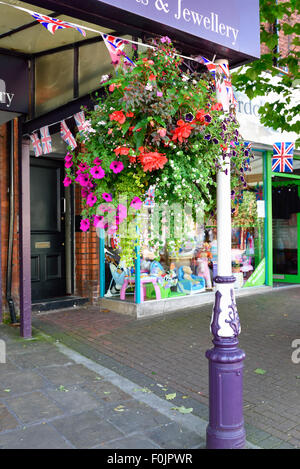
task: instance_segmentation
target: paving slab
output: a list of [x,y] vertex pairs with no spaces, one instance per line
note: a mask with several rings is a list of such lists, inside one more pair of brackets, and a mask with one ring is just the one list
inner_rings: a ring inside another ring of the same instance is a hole
[[12,411],[18,418],[22,422],[26,424],[31,423],[38,422],[42,420],[45,421],[57,416],[62,415],[62,411],[54,402],[41,392],[37,391],[25,394],[21,396],[13,397],[9,397],[2,401],[12,410]]
[[16,418],[12,415],[4,404],[0,404],[0,433],[4,431],[13,429],[17,427],[19,423]]
[[3,449],[71,449],[72,445],[68,442],[51,426],[45,423],[31,427],[23,427],[22,429],[4,434],[0,434],[0,448]]
[[80,449],[87,448],[92,448],[123,436],[123,433],[110,423],[100,418],[98,414],[93,411],[86,411],[74,416],[66,417],[53,421],[52,425],[56,428],[59,433],[64,435],[75,447]]

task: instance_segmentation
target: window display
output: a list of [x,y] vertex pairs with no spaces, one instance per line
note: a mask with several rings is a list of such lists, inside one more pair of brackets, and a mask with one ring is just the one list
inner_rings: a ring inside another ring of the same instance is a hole
[[[182,230],[177,229],[181,234],[181,238],[176,240],[177,246],[170,242],[169,231],[172,224],[162,209],[156,233],[153,226],[155,201],[154,196],[150,207],[147,202],[141,213],[141,222],[139,226],[141,233],[141,245],[140,256],[137,260],[140,264],[140,278],[141,302],[149,300],[160,300],[180,296],[200,294],[213,291],[214,283],[213,279],[217,274],[218,253],[216,221],[211,217],[206,221],[202,220],[202,224],[198,224],[187,215],[181,214],[179,218],[183,226]],[[232,271],[236,279],[234,287],[237,289],[253,285],[258,285],[258,282],[247,282],[263,260],[264,247],[263,236],[263,219],[258,217],[257,202],[262,194],[259,187],[250,188],[243,192],[235,207],[232,219]],[[114,252],[112,260],[106,256],[109,263],[110,283],[105,295],[107,297],[115,296],[123,301],[136,301],[136,286],[135,267],[126,267],[122,261],[118,265],[115,260],[120,258],[121,243],[116,235],[106,235],[107,252]]]

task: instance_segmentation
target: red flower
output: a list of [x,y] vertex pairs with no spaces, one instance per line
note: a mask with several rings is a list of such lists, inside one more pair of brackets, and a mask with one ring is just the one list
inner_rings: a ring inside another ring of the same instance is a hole
[[143,167],[144,172],[151,171],[159,169],[162,169],[167,162],[168,161],[165,155],[165,154],[157,152],[143,152],[138,157]]
[[130,163],[136,163],[137,156],[135,155],[130,155],[128,156]]
[[109,91],[112,92],[116,89],[114,88],[118,88],[122,85],[120,84],[118,84],[114,83],[109,86]]
[[123,155],[128,155],[130,150],[130,148],[126,147],[117,147],[114,151],[116,155],[116,156]]
[[220,146],[225,152],[228,148],[226,143],[226,145],[220,144]]
[[152,72],[149,76],[149,80],[152,81],[156,79],[156,74],[155,76]]
[[134,113],[130,111],[131,112],[128,112],[126,113],[126,117],[134,117]]
[[154,61],[150,59],[146,58],[143,58],[144,65],[154,65]]
[[126,118],[123,112],[124,111],[115,111],[109,116],[111,121],[117,121],[119,124],[123,124],[126,120]]
[[207,113],[202,109],[198,111],[197,112],[195,117],[196,121],[197,121],[203,124],[205,123],[205,120],[204,115]]
[[187,139],[190,135],[192,130],[192,126],[188,123],[183,121],[184,120],[179,120],[177,123],[178,127],[174,130],[172,140],[174,141],[178,140],[181,144],[183,141],[183,139]]
[[217,104],[213,104],[211,107],[211,110],[214,110],[221,111],[223,107],[221,103],[215,103]]

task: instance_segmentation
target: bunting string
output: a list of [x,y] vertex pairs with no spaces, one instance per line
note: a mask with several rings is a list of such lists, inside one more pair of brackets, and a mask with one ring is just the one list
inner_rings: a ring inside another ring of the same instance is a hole
[[[80,25],[73,23],[64,22],[68,27],[72,27],[76,29],[80,32],[83,31],[87,31],[91,32],[96,33],[102,36],[107,36],[107,34],[99,30],[94,29],[89,27]],[[31,16],[35,15],[46,16],[33,11],[26,8],[15,5],[11,5],[4,2],[0,1],[0,4],[7,6],[29,13]],[[125,39],[125,43],[129,43],[148,48],[155,49],[155,46],[154,46],[129,39]],[[194,61],[199,63],[199,58],[195,58],[177,54],[176,55],[184,59]],[[63,29],[61,28],[55,28],[52,34],[58,29]],[[50,17],[47,17],[52,20],[59,21]],[[52,32],[50,28],[45,28]],[[204,58],[202,59],[209,60]],[[214,62],[208,61],[212,63]]]
[[[155,49],[155,46],[128,39],[124,39],[112,36],[98,30],[88,27],[53,18],[20,6],[8,4],[0,0],[0,4],[11,7],[29,14],[43,26],[52,34],[61,29],[74,29],[84,36],[86,36],[86,30],[101,35],[111,57],[113,66],[117,69],[120,64],[127,67],[135,67],[134,62],[125,54],[123,50],[126,44],[129,43],[148,48]],[[227,110],[229,106],[237,104],[233,91],[228,64],[226,63],[214,64],[215,56],[212,61],[202,56],[192,57],[176,54],[181,58],[197,62],[205,66],[214,79],[222,97],[223,108]],[[41,140],[38,137],[36,129],[30,136],[36,157],[42,154],[47,154],[52,152],[52,144],[48,125],[40,129]],[[64,120],[59,122],[61,127],[61,137],[73,150],[77,145],[75,139]],[[80,112],[73,116],[77,125],[79,132],[83,132],[87,130],[84,113]],[[222,74],[221,78],[216,73],[217,69]]]

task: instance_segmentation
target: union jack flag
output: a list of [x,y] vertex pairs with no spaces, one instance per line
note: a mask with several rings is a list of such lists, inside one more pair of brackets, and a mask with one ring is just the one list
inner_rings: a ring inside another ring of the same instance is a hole
[[263,187],[258,184],[254,187],[254,191],[256,196],[256,200],[263,200]]
[[215,79],[215,73],[217,65],[211,61],[202,56],[198,56],[197,58],[196,56],[196,60],[203,65],[205,65],[207,68],[212,74]]
[[87,128],[87,123],[85,119],[85,115],[83,111],[79,112],[74,115],[74,118],[76,122],[77,127],[80,133],[81,132],[85,132]]
[[[196,59],[198,62],[206,66],[216,81],[216,85],[219,92],[220,96],[222,96],[222,103],[225,110],[228,106],[232,104],[236,107],[237,105],[237,100],[234,94],[231,81],[229,67],[227,63],[220,63],[216,64],[202,56],[198,56]],[[223,75],[223,79],[216,80],[216,74],[217,66],[221,71]]]
[[48,126],[45,126],[40,129],[42,147],[44,155],[52,152],[52,142]]
[[60,29],[71,28],[75,29],[79,32],[84,36],[86,36],[86,34],[85,30],[71,23],[50,17],[48,16],[33,12],[31,15],[35,19],[47,29],[50,33],[54,34],[56,30]]
[[219,63],[218,65],[219,67],[227,78],[231,78],[230,77],[229,67],[227,63]]
[[35,133],[34,133],[30,135],[30,137],[33,147],[35,155],[35,157],[38,157],[42,155],[43,153],[41,144],[40,139],[39,139],[37,134]]
[[102,34],[103,39],[111,57],[113,65],[119,65],[120,61],[120,57],[124,56],[124,63],[127,65],[135,66],[135,65],[128,56],[127,56],[122,52],[127,42],[125,40],[110,35],[104,34]]
[[233,104],[236,108],[237,104],[237,100],[234,94],[232,84],[231,79],[225,79],[224,82],[226,88],[229,104]]
[[273,146],[272,168],[272,172],[293,172],[293,159],[294,143],[288,142],[280,142],[278,143],[274,143]]
[[65,122],[64,120],[62,121],[61,122],[61,136],[62,138],[67,144],[69,146],[73,149],[72,150],[77,147],[77,144],[75,139]]

